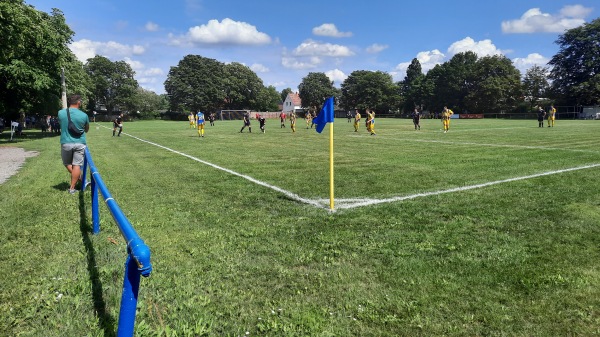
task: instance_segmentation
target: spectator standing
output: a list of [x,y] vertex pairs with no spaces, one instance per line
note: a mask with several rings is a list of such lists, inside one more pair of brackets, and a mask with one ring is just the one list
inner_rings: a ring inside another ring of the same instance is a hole
[[[58,112],[58,120],[60,124],[61,136],[60,135],[61,151],[61,157],[64,165],[71,175],[70,186],[68,192],[74,195],[76,183],[81,179],[81,167],[84,162],[86,143],[86,134],[89,130],[89,118],[87,114],[80,110],[82,103],[80,95],[73,95],[69,97],[68,103],[69,107]],[[69,123],[69,115],[71,121],[80,132],[80,135],[75,135],[70,132],[68,127]]]

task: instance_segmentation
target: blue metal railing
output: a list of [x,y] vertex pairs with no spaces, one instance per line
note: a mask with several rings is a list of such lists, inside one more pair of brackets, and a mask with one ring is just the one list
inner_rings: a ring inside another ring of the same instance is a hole
[[133,336],[135,323],[137,301],[141,276],[148,277],[152,271],[152,266],[150,260],[150,249],[139,236],[118,205],[109,192],[98,171],[93,162],[89,149],[86,148],[82,180],[82,190],[85,188],[87,167],[89,167],[91,179],[91,194],[93,233],[98,234],[100,230],[98,195],[98,191],[100,191],[109,210],[121,233],[127,244],[127,249],[128,255],[125,264],[125,271],[121,301],[117,337]]

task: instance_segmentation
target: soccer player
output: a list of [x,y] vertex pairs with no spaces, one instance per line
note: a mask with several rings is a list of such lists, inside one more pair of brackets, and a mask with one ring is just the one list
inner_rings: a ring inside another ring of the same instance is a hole
[[201,112],[197,112],[196,118],[197,122],[198,135],[202,137],[204,137],[204,133],[205,119],[204,114]]
[[292,130],[293,133],[295,133],[296,129],[296,116],[294,111],[291,111],[290,114],[289,119],[290,117],[290,126]]
[[210,113],[209,116],[209,121],[211,126],[214,126],[215,117],[215,113]]
[[259,126],[262,133],[265,133],[265,123],[266,121],[264,117],[260,115],[258,115],[257,118],[259,122]]
[[421,115],[417,107],[415,109],[412,115],[413,122],[415,129],[416,130],[420,130],[420,121]]
[[354,121],[354,126],[355,132],[358,132],[359,127],[360,123],[361,116],[358,109],[355,110]]
[[548,123],[548,127],[554,127],[554,123],[555,119],[556,110],[552,104],[548,113],[547,121]]
[[445,105],[444,108],[442,112],[442,120],[444,129],[444,133],[445,133],[449,130],[450,120],[452,115],[454,114],[452,110],[447,108]]
[[375,130],[374,132],[375,118],[375,112],[369,109],[366,110],[367,118],[366,124],[367,128],[367,131],[369,131],[371,135],[376,135]]
[[537,115],[538,119],[538,127],[543,127],[544,121],[543,123],[544,118],[546,115],[546,113],[541,106],[538,109]]
[[280,118],[280,128],[285,128],[285,124],[286,114],[282,111],[279,116]]
[[306,112],[305,114],[306,128],[307,129],[309,129],[309,127],[312,122],[312,114],[310,112]]
[[188,119],[190,124],[190,128],[195,128],[195,117],[193,113],[194,112],[190,112],[189,116],[188,114]]
[[113,133],[112,135],[114,138],[117,128],[119,129],[118,135],[116,136],[120,137],[121,132],[122,134],[123,122],[123,114],[120,114],[113,122]]
[[250,134],[251,132],[251,127],[250,114],[249,112],[245,112],[243,118],[244,124],[240,131],[241,134],[246,126],[247,127],[248,127]]

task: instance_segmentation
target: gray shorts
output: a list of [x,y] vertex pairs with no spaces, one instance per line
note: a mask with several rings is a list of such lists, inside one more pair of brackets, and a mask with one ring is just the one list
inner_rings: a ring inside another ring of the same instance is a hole
[[85,152],[86,146],[85,144],[73,143],[68,143],[64,144],[61,144],[61,156],[63,163],[65,166],[69,165],[82,166],[84,163]]

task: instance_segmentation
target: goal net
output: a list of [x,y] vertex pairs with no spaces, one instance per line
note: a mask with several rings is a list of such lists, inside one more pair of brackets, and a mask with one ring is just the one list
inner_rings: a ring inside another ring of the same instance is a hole
[[251,111],[249,110],[221,110],[220,113],[220,119],[223,120],[242,120],[244,115],[245,114]]

